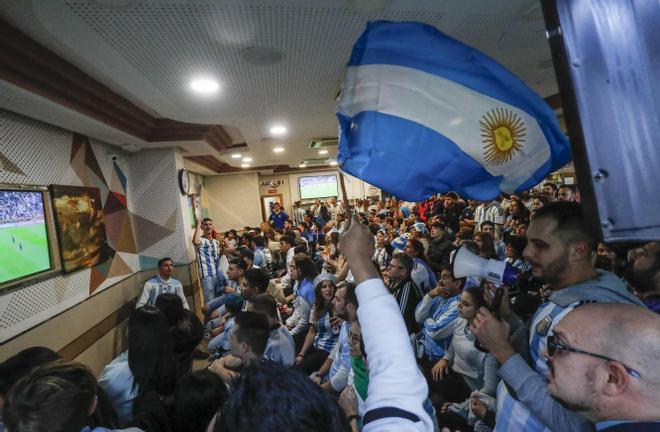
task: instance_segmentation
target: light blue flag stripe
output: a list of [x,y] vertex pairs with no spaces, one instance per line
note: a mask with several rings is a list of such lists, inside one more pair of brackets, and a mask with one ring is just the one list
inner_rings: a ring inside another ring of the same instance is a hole
[[[340,127],[339,160],[343,170],[402,198],[418,201],[438,192],[454,190],[467,197],[484,200],[493,198],[501,192],[503,176],[491,173],[466,153],[464,148],[441,133],[416,122],[379,112],[379,107],[357,113],[338,112]],[[527,189],[541,182],[550,171],[564,165],[570,158],[570,150],[565,137],[559,128],[554,113],[547,104],[516,77],[490,58],[427,25],[416,23],[371,22],[355,46],[348,66],[352,68],[370,65],[391,65],[419,71],[450,81],[521,110],[535,119],[550,149],[550,155],[544,163],[528,164],[533,171],[521,172],[523,179],[515,184],[517,190]],[[359,74],[351,97],[362,97]],[[447,102],[436,97],[430,102],[443,104]],[[527,154],[530,161],[535,156]]]

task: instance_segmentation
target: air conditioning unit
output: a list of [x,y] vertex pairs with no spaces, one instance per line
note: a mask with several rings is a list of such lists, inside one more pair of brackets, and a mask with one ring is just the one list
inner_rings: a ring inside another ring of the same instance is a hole
[[320,149],[333,148],[338,146],[338,138],[316,138],[311,140],[308,147],[314,149]]

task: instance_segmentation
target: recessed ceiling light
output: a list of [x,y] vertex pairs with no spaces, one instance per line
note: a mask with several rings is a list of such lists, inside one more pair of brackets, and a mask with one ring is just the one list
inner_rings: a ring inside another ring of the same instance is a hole
[[255,46],[242,50],[239,55],[248,63],[261,66],[272,65],[279,63],[284,59],[284,54],[280,51],[274,48],[261,46]]
[[235,153],[231,155],[231,158],[236,159],[242,158],[240,157],[243,156],[239,153]]
[[284,148],[282,147],[277,147],[273,148],[273,150],[275,153],[280,153],[284,152]]
[[191,81],[190,85],[191,89],[197,93],[205,95],[212,94],[218,91],[219,87],[219,83],[213,79],[207,78],[198,78]]
[[304,162],[300,164],[300,168],[305,168],[306,166],[306,165]]
[[245,168],[249,168],[250,166],[250,164],[244,163],[240,165],[242,166],[240,167]]
[[324,150],[319,150],[319,152],[317,152],[321,155],[325,155],[328,154],[328,150],[322,149]]
[[282,125],[276,125],[270,128],[270,132],[272,135],[276,135],[276,136],[285,134],[287,131],[286,127]]
[[253,161],[254,160],[250,157],[244,157],[242,160],[243,162],[248,163]]
[[331,166],[335,166],[339,163],[338,162],[333,160],[333,161],[330,162],[330,163]]

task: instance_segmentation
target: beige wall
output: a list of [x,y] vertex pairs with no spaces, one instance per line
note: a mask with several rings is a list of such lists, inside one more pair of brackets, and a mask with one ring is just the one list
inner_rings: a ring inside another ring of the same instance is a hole
[[216,229],[224,231],[232,228],[241,229],[245,226],[258,226],[261,221],[261,207],[259,195],[259,179],[257,173],[248,173],[214,176],[207,179],[208,204],[210,216],[215,221]]

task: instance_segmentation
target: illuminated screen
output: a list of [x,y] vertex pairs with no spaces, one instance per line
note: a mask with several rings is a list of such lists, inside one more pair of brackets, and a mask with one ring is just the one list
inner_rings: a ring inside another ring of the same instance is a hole
[[0,190],[0,284],[51,269],[51,262],[44,208],[44,196],[42,192],[36,191]]
[[299,178],[300,196],[301,199],[327,198],[328,197],[338,196],[337,175],[320,175],[318,176],[304,176]]

